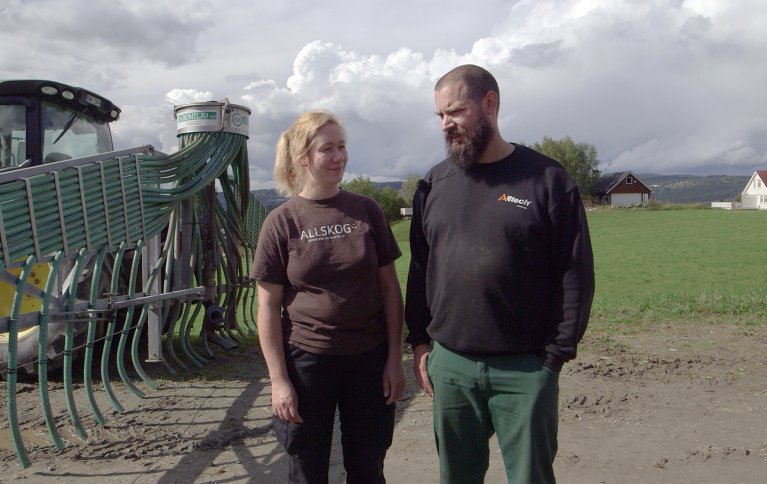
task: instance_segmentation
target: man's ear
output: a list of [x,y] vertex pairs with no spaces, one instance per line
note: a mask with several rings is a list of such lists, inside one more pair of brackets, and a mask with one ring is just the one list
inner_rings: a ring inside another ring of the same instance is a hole
[[488,91],[485,95],[482,100],[482,105],[484,109],[487,114],[493,117],[497,116],[498,112],[498,105],[499,97],[497,92],[493,91]]

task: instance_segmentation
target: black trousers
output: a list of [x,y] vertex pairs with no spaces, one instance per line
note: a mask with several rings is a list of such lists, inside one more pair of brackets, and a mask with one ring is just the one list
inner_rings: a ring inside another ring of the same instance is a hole
[[383,472],[384,457],[392,441],[395,405],[386,405],[383,394],[382,375],[387,356],[387,345],[383,344],[373,350],[357,355],[342,356],[313,354],[290,345],[285,351],[288,373],[297,393],[299,413],[305,422],[301,424],[292,424],[276,417],[272,418],[274,432],[289,454],[289,483],[327,484],[336,407],[339,413],[344,466],[347,474],[347,484],[368,484],[385,483]]

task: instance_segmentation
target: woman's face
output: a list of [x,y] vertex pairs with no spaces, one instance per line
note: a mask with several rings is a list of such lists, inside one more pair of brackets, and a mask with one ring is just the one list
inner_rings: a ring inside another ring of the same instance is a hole
[[344,133],[340,127],[333,123],[327,123],[320,128],[311,142],[306,157],[301,161],[306,169],[305,184],[320,187],[335,187],[341,182],[348,159],[346,148],[346,141]]

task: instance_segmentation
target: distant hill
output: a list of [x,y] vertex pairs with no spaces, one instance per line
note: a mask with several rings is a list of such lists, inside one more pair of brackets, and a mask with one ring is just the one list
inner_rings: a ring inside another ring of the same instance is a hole
[[270,211],[274,208],[278,206],[286,200],[286,198],[280,195],[276,190],[272,189],[259,189],[251,191],[254,195],[265,208]]
[[[637,173],[638,178],[652,189],[655,200],[662,202],[681,203],[702,203],[707,204],[713,201],[733,201],[743,190],[750,176],[738,176],[716,175],[707,176],[644,174]],[[252,191],[256,197],[264,206],[267,210],[271,210],[285,201],[285,197],[280,196],[274,189],[261,189]],[[382,188],[389,186],[396,190],[400,188],[402,181],[394,182],[375,182],[376,187]]]
[[[252,192],[265,208],[270,211],[274,208],[278,206],[286,200],[286,197],[281,196],[275,189],[260,189],[258,190],[253,190]],[[375,187],[383,189],[388,186],[393,188],[395,190],[399,190],[402,184],[402,181],[397,181],[393,182],[374,182]]]
[[663,202],[684,203],[703,203],[707,204],[714,201],[733,201],[743,190],[750,177],[743,176],[712,175],[708,176],[641,174],[637,173],[637,177],[652,189],[655,200]]

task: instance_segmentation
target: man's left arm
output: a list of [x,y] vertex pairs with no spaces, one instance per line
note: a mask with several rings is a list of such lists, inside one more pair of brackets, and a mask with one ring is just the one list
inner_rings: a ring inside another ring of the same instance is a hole
[[574,358],[577,352],[577,346],[584,334],[588,321],[595,289],[593,256],[587,219],[579,191],[575,188],[569,191],[558,204],[553,215],[555,228],[559,231],[557,239],[559,242],[556,256],[557,264],[557,277],[552,308],[553,327],[546,344],[545,366],[555,371],[559,371],[564,363]]

